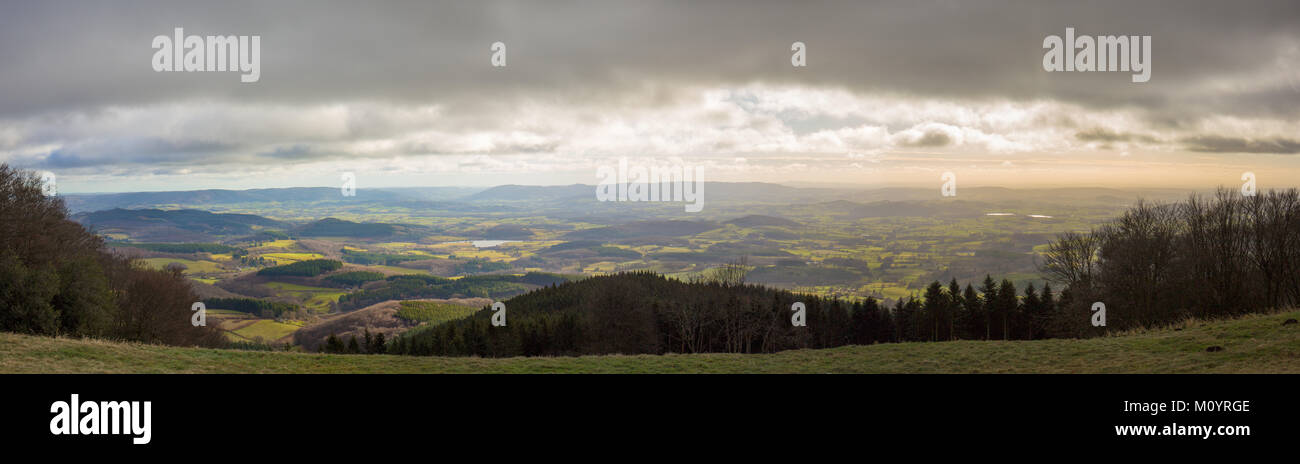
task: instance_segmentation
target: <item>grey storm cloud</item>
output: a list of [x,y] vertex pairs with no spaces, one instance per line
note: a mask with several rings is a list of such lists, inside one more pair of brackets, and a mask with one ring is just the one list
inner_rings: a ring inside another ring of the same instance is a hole
[[282,147],[278,147],[268,152],[258,154],[264,157],[280,159],[308,159],[320,155],[311,146],[302,144],[294,144],[294,145]]
[[[132,105],[195,99],[289,103],[361,100],[442,103],[470,109],[486,100],[524,98],[617,100],[622,93],[650,82],[663,86],[726,85],[757,82],[841,87],[856,91],[967,98],[1053,99],[1099,107],[1139,105],[1166,119],[1218,114],[1295,116],[1300,106],[1300,91],[1287,82],[1208,94],[1196,86],[1208,77],[1300,71],[1278,60],[1278,49],[1300,41],[1300,2],[1278,1],[1041,2],[952,0],[869,2],[493,2],[332,2],[310,1],[244,2],[5,2],[0,11],[0,118],[112,105]],[[1044,73],[1041,67],[1045,35],[1062,35],[1068,26],[1082,34],[1153,35],[1153,73],[1150,83],[1135,85],[1122,73]],[[232,73],[154,73],[150,66],[152,37],[170,34],[175,26],[195,35],[261,35],[261,81],[245,85]],[[508,67],[490,67],[490,45],[498,40],[508,45]],[[791,42],[807,43],[807,68],[789,66]]]
[[100,165],[123,161],[134,163],[155,163],[159,164],[174,163],[201,164],[206,156],[228,152],[238,146],[225,142],[185,140],[176,141],[157,138],[136,138],[122,137],[117,138],[78,143],[51,151],[37,166],[47,168],[73,168]]
[[1159,143],[1160,140],[1150,135],[1111,131],[1105,128],[1098,127],[1078,132],[1075,135],[1076,139],[1087,142],[1127,142],[1136,141],[1151,144]]
[[1246,153],[1269,154],[1281,154],[1288,155],[1300,153],[1300,141],[1294,139],[1278,138],[1259,140],[1232,137],[1212,136],[1203,136],[1201,137],[1190,137],[1183,140],[1189,150],[1199,152],[1222,153]]
[[912,141],[904,141],[903,146],[920,147],[939,147],[946,146],[952,143],[952,139],[947,133],[940,131],[928,131],[922,136]]

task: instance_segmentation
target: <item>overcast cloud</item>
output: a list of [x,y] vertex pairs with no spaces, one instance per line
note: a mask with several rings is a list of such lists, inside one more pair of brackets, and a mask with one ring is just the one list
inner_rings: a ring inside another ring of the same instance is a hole
[[[1280,172],[1295,168],[1300,145],[1300,2],[1027,2],[959,1],[840,2],[51,2],[5,2],[0,13],[0,161],[87,180],[86,190],[106,189],[106,179],[151,177],[155,186],[203,173],[261,177],[269,187],[295,166],[322,173],[373,168],[411,173],[497,170],[536,184],[567,182],[551,174],[564,166],[579,171],[610,156],[677,157],[715,164],[738,178],[800,165],[810,178],[851,168],[873,172],[992,167],[1002,169],[1135,159],[1163,163],[1253,164]],[[152,37],[171,34],[175,26],[197,35],[258,35],[262,38],[260,82],[242,85],[236,73],[155,73],[150,66]],[[1153,44],[1151,81],[1135,85],[1126,73],[1048,73],[1042,70],[1043,37],[1063,34],[1069,26],[1082,35],[1151,35]],[[508,67],[492,68],[489,46],[499,40],[508,46]],[[790,43],[806,43],[808,67],[790,67]]]

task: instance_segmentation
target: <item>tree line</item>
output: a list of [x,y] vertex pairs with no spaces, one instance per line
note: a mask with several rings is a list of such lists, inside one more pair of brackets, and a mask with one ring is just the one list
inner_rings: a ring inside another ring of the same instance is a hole
[[268,318],[279,318],[287,314],[297,313],[302,309],[299,305],[291,303],[251,298],[210,298],[203,301],[208,309],[222,309],[242,312],[257,316]]
[[414,274],[389,276],[384,285],[358,291],[343,295],[338,299],[338,307],[343,310],[357,309],[388,300],[423,299],[430,298],[472,298],[476,297],[499,298],[524,293],[534,285],[540,286],[566,281],[568,277],[558,274],[531,271],[521,276],[511,275],[469,275],[456,280],[440,277]]
[[386,276],[383,273],[370,271],[350,271],[328,276],[323,279],[323,282],[342,287],[358,287],[363,285],[368,282],[384,280]]
[[[801,348],[826,348],[854,344],[965,339],[1034,339],[1049,336],[1058,305],[1049,285],[1040,292],[1029,284],[1021,297],[1012,281],[987,277],[978,292],[970,283],[963,288],[954,280],[946,287],[936,281],[926,289],[924,297],[901,299],[888,306],[873,298],[853,302],[796,293],[726,279],[683,281],[650,272],[641,271],[601,276],[546,287],[508,300],[506,326],[492,326],[492,311],[486,308],[465,319],[411,329],[388,344],[387,353],[425,355],[529,356],[546,355],[701,353],[709,352],[752,353]],[[792,324],[792,304],[804,303],[806,326]]]
[[62,198],[44,196],[40,179],[30,172],[10,168],[7,164],[0,164],[0,269],[0,330],[40,335],[107,338],[176,345],[224,346],[226,340],[216,329],[191,325],[191,305],[199,300],[178,270],[149,270],[138,262],[110,252],[102,239],[70,219]]
[[1086,233],[1064,233],[1049,245],[1042,271],[1052,280],[1066,285],[1062,293],[1063,307],[1072,325],[1064,328],[1065,335],[1080,336],[1102,330],[1089,326],[1087,316],[1094,301],[1104,303],[1107,309],[1107,328],[1149,327],[1174,322],[1188,317],[1215,318],[1296,306],[1300,301],[1300,196],[1296,189],[1272,190],[1250,196],[1222,188],[1212,195],[1192,195],[1185,201],[1160,204],[1140,202],[1119,217]]
[[337,354],[383,354],[387,352],[385,336],[383,332],[372,334],[367,327],[364,331],[363,339],[360,342],[355,335],[350,336],[349,341],[345,343],[335,333],[331,333],[317,351],[324,353]]
[[337,270],[341,268],[343,263],[337,260],[323,259],[310,259],[282,265],[260,269],[256,274],[260,276],[293,276],[312,277]]

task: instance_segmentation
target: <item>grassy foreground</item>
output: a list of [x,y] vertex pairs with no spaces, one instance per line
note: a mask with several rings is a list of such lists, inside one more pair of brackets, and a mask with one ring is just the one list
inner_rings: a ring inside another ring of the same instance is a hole
[[[460,358],[314,354],[181,348],[90,340],[75,340],[0,333],[0,372],[7,373],[1300,373],[1300,324],[1282,325],[1285,319],[1300,318],[1300,309],[1212,322],[1189,321],[1176,327],[1084,340],[996,341],[992,342],[970,341],[853,346],[821,350],[798,350],[758,355],[705,354],[701,355],[628,356],[618,355],[550,358]],[[1225,348],[1221,352],[1206,352],[1211,345]]]

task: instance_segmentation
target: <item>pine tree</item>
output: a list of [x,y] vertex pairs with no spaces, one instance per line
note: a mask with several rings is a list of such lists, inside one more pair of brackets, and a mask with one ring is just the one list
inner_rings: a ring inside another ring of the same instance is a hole
[[1002,338],[1006,340],[1010,339],[1010,320],[1017,307],[1018,302],[1016,290],[1014,283],[1007,279],[1003,279],[998,290],[997,297],[997,306],[998,312],[1001,316],[1002,328]]
[[901,298],[896,301],[892,316],[895,330],[894,335],[894,341],[899,342],[903,342],[909,340],[908,329],[908,325],[911,319],[907,313],[907,307]]
[[822,324],[824,328],[826,342],[824,347],[832,347],[841,346],[852,343],[851,326],[850,316],[844,304],[841,301],[835,300],[827,303],[824,311],[826,315],[826,323]]
[[1024,291],[1024,297],[1021,304],[1020,324],[1021,326],[1020,331],[1026,340],[1036,339],[1041,317],[1041,301],[1032,283],[1029,283]]
[[863,302],[860,301],[852,303],[851,322],[852,343],[859,345],[865,345],[870,344],[872,339],[870,315]]
[[948,289],[948,307],[946,313],[947,314],[948,330],[946,340],[953,340],[957,338],[957,333],[956,329],[959,324],[959,317],[962,307],[962,298],[960,286],[954,276],[950,282]]
[[895,330],[895,319],[892,312],[882,304],[879,308],[878,315],[879,313],[878,323],[875,332],[876,335],[875,340],[880,343],[888,343],[898,341],[894,336]]
[[344,350],[344,346],[335,333],[331,333],[327,338],[322,350],[327,353],[342,353]]
[[1046,316],[1049,317],[1056,311],[1056,302],[1050,283],[1050,282],[1044,284],[1044,287],[1041,294],[1041,302],[1043,310]]
[[374,335],[372,342],[367,348],[367,352],[373,354],[384,354],[386,351],[386,342],[384,332],[379,332]]
[[998,284],[987,274],[980,291],[983,297],[982,306],[982,314],[984,333],[984,340],[988,340],[992,339],[991,327],[993,318],[997,309],[997,304]]
[[923,332],[928,332],[930,342],[939,340],[939,328],[942,324],[943,315],[942,314],[948,306],[948,302],[941,283],[936,280],[931,283],[927,288],[924,295],[923,317],[924,323],[922,328]]
[[980,338],[981,326],[983,325],[982,306],[979,296],[971,284],[968,283],[963,293],[962,300],[965,318],[963,338],[972,339],[976,339]]
[[919,315],[922,310],[922,302],[913,295],[908,298],[905,306],[906,312],[911,315],[910,331],[911,333],[911,340],[916,341],[920,341],[924,339],[924,334],[920,331],[921,327],[919,320]]

